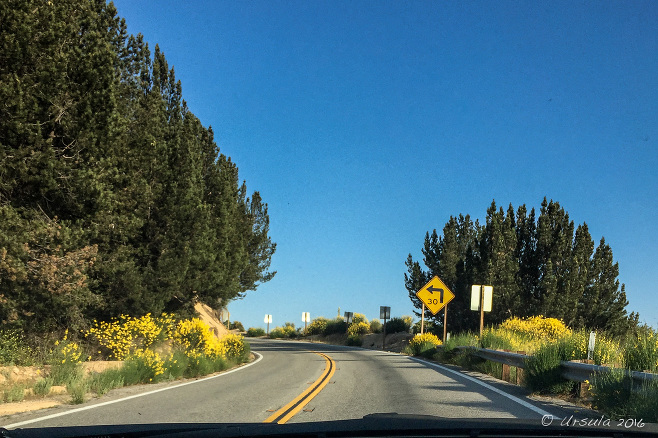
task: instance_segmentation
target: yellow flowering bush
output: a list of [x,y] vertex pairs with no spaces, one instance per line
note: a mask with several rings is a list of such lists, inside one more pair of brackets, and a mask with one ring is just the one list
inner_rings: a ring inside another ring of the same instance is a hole
[[109,357],[119,360],[123,360],[132,353],[148,348],[157,341],[163,341],[171,338],[176,325],[175,320],[172,315],[166,314],[154,319],[150,313],[139,318],[122,315],[117,319],[107,322],[103,321],[99,322],[95,321],[92,327],[85,333],[85,337],[97,342],[100,347],[107,350]]
[[546,318],[541,315],[521,319],[516,317],[509,318],[500,324],[500,328],[509,330],[532,339],[556,339],[570,333],[570,331],[561,320],[554,318]]
[[179,321],[175,332],[172,337],[178,345],[183,348],[188,357],[195,358],[201,355],[212,357],[226,357],[226,345],[222,343],[216,338],[207,324],[198,318],[191,318],[193,319]]
[[62,340],[60,341],[55,341],[55,348],[53,352],[53,357],[55,364],[76,364],[81,362],[82,352],[79,345],[75,342],[68,340],[68,329],[67,329]]
[[239,360],[246,359],[245,355],[249,352],[244,342],[244,338],[240,335],[234,334],[228,334],[221,339],[219,343],[223,345],[223,356],[229,359],[235,359]]
[[416,334],[411,340],[405,349],[405,353],[412,355],[430,355],[434,352],[436,347],[442,344],[441,340],[439,340],[437,336],[431,333],[426,333],[422,334]]
[[148,383],[158,381],[165,372],[165,360],[156,352],[150,349],[136,349],[127,359],[124,367],[125,385],[140,383]]
[[350,324],[347,330],[348,337],[355,337],[367,334],[370,330],[370,325],[364,321],[360,321],[362,322],[354,323]]

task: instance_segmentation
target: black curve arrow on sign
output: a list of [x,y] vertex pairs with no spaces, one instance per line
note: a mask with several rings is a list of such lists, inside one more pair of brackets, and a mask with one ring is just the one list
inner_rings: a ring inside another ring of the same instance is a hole
[[443,303],[444,291],[444,289],[440,288],[435,288],[435,287],[431,285],[425,290],[427,290],[432,294],[436,291],[438,291],[440,294],[440,303]]

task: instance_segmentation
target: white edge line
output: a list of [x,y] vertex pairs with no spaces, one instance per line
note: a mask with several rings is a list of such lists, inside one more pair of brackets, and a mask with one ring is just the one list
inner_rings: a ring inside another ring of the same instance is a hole
[[14,428],[38,422],[63,416],[112,404],[169,390],[225,376],[232,373],[245,369],[259,362],[263,357],[260,353],[252,352],[259,357],[249,364],[238,367],[226,372],[209,377],[204,378],[183,383],[173,386],[158,389],[118,399],[87,406],[70,410],[33,419],[2,426],[7,429]]
[[552,418],[558,418],[548,412],[535,406],[534,405],[519,398],[503,391],[478,379],[443,366],[421,359],[413,357],[408,357],[413,360],[427,365],[453,374],[470,381],[478,384],[492,391],[517,403],[543,416],[548,416]]

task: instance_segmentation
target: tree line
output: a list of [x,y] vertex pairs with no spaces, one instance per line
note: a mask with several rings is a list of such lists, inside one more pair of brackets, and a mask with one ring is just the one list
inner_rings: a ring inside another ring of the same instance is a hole
[[275,275],[268,270],[276,245],[270,240],[268,209],[258,192],[248,193],[245,182],[240,182],[236,164],[218,150],[211,127],[205,128],[182,99],[182,87],[157,44],[152,52],[141,35],[129,35],[113,4],[100,0],[0,0],[0,277],[0,319],[3,325],[32,330],[84,327],[91,318],[104,319],[124,313],[137,316],[152,312],[190,312],[196,300],[215,306],[240,297]]
[[[467,215],[451,216],[439,236],[436,230],[426,234],[422,250],[424,268],[409,255],[406,261],[405,286],[415,307],[421,310],[422,304],[414,294],[436,274],[454,292],[455,298],[449,303],[448,326],[450,331],[478,330],[480,313],[470,310],[470,289],[473,284],[494,285],[493,310],[485,315],[486,324],[497,324],[510,317],[523,317],[537,315],[560,318],[570,327],[604,330],[612,334],[621,335],[638,324],[637,313],[627,314],[625,286],[618,281],[619,267],[613,259],[612,250],[602,236],[596,249],[586,223],[576,226],[558,202],[544,198],[538,216],[534,208],[529,211],[524,204],[516,209],[510,204],[506,211],[493,201],[487,211],[485,223],[481,224]],[[426,310],[426,317],[442,327],[442,311],[435,318]]]

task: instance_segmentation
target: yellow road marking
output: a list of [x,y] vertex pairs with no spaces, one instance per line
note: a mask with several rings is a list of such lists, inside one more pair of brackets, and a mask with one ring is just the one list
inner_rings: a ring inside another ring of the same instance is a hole
[[308,388],[289,403],[274,413],[263,422],[267,423],[275,422],[279,424],[283,424],[304,408],[329,382],[335,371],[335,362],[328,356],[322,353],[313,352],[325,358],[326,366],[324,371],[320,377]]

